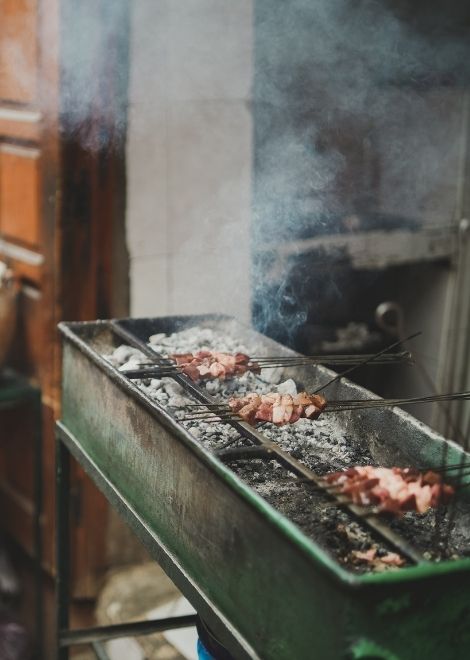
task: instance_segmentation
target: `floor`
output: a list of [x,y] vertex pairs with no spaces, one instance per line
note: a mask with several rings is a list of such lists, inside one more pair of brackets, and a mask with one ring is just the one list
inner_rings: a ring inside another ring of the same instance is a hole
[[[71,627],[86,627],[92,625],[105,625],[130,621],[180,615],[191,613],[192,609],[156,563],[152,562],[113,570],[107,577],[102,590],[96,602],[86,601],[75,603],[71,609]],[[114,640],[107,643],[105,648],[110,660],[197,660],[196,647],[197,636],[194,628],[131,639]],[[32,641],[34,635],[35,624],[34,593],[34,567],[31,559],[15,547],[9,547],[9,555],[14,558],[13,565],[21,587],[21,594],[14,604],[15,616],[24,625]],[[55,657],[55,629],[54,586],[52,578],[45,575],[43,583],[44,599],[44,653],[42,659],[36,655],[34,660],[49,660]],[[95,656],[89,647],[75,648],[72,655],[73,660],[95,660]]]
[[[113,571],[109,576],[97,602],[96,617],[99,625],[108,625],[127,621],[159,618],[193,613],[194,611],[158,565],[152,561],[142,564]],[[111,660],[197,660],[196,647],[197,638],[194,628],[130,639],[115,640],[107,643],[106,650]]]

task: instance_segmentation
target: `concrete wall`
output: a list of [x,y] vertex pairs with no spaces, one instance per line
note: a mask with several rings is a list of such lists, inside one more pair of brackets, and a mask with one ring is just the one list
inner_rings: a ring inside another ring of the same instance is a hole
[[226,312],[248,320],[250,304],[250,258],[249,249],[252,143],[252,125],[248,102],[252,79],[252,0],[177,0],[135,0],[132,4],[129,130],[127,147],[128,191],[127,223],[131,268],[131,313],[136,316],[204,312]]
[[450,226],[460,214],[459,207],[463,181],[462,162],[465,152],[465,141],[464,122],[468,121],[466,114],[466,100],[461,88],[436,87],[427,90],[395,89],[391,88],[383,90],[381,104],[391,110],[377,120],[374,126],[374,140],[380,153],[380,210],[385,212],[419,220],[426,225]]

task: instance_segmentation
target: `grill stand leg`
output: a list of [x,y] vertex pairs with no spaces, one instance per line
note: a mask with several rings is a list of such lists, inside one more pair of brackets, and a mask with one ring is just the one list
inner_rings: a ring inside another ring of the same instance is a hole
[[43,503],[43,463],[42,426],[42,404],[40,391],[38,391],[34,398],[35,419],[34,444],[34,478],[35,500],[34,527],[35,561],[35,575],[36,591],[35,595],[36,621],[36,642],[39,658],[42,658],[44,653],[44,627],[43,604],[42,571],[42,548],[43,544],[42,533],[42,520],[41,522]]
[[70,573],[70,529],[69,525],[70,497],[70,457],[68,449],[57,435],[56,440],[56,560],[57,567],[56,584],[56,594],[57,660],[69,660],[69,647],[61,647],[61,632],[68,630],[69,624]]
[[196,622],[196,615],[187,615],[156,620],[136,622],[73,631],[69,629],[70,582],[70,469],[71,457],[70,452],[58,433],[56,433],[56,656],[57,660],[69,660],[69,646],[87,644],[91,646],[98,658],[107,658],[102,642],[108,639],[146,634],[194,626]]

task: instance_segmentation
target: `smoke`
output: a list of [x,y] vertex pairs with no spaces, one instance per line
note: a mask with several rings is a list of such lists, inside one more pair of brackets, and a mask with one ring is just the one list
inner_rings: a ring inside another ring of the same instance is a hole
[[[406,132],[406,112],[412,120],[418,118],[409,157],[418,144],[428,151],[444,128],[442,115],[429,105],[430,90],[452,84],[462,84],[469,72],[467,40],[436,26],[423,33],[417,30],[415,22],[393,13],[387,1],[295,0],[288,4],[259,3],[266,8],[256,26],[255,128],[258,152],[255,160],[260,217],[267,207],[278,215],[276,231],[299,232],[320,227],[331,216],[354,211],[373,185],[374,172],[367,169],[367,159],[377,147],[380,136],[397,127]],[[384,148],[392,150],[397,143],[394,138]],[[432,170],[428,179],[429,187],[435,183]],[[404,162],[398,153],[395,162]],[[306,226],[309,219],[315,227]],[[424,155],[417,153],[416,161]]]
[[91,152],[119,147],[125,138],[127,117],[128,50],[129,28],[129,9],[126,3],[119,0],[105,0],[78,2],[68,0],[61,5],[61,30],[59,36],[60,74],[60,118],[63,135],[81,143],[82,147]]
[[[300,314],[293,300],[306,310],[305,278],[310,278],[310,298],[322,289],[320,281],[312,282],[312,275],[319,277],[313,262],[310,272],[299,258],[284,262],[284,272],[277,272],[276,285],[266,277],[268,257],[260,258],[269,243],[282,243],[317,235],[368,229],[415,228],[424,222],[448,224],[453,220],[453,189],[458,172],[460,130],[462,113],[462,86],[469,80],[468,29],[470,13],[458,3],[394,3],[383,0],[294,0],[289,3],[259,2],[255,26],[255,56],[254,113],[255,137],[253,227],[254,246],[255,320],[258,327],[292,342],[306,314]],[[334,265],[325,264],[333,304],[342,302],[342,287],[335,286]]]
[[[256,323],[263,331],[277,324],[292,334],[308,319],[305,297],[312,298],[311,265],[294,258],[273,279],[268,246],[313,236],[378,227],[417,226],[422,222],[451,222],[449,203],[459,152],[462,88],[468,81],[468,10],[458,2],[387,0],[292,0],[288,2],[209,0],[136,0],[132,4],[119,0],[65,0],[61,3],[60,58],[60,120],[63,137],[94,153],[122,147],[128,130],[129,240],[136,296],[156,280],[164,294],[133,306],[136,313],[223,311],[239,314],[252,293]],[[2,58],[25,90],[31,87],[30,51],[3,38]],[[345,287],[328,265],[316,290],[328,290],[332,303],[341,301]],[[55,81],[46,77],[38,82],[45,113],[55,114]],[[46,52],[56,42],[55,28],[43,15],[41,51]]]

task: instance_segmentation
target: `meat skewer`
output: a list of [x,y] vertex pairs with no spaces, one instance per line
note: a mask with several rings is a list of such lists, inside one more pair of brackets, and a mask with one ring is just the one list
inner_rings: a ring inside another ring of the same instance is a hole
[[399,515],[407,511],[414,511],[418,513],[425,513],[430,509],[449,502],[455,494],[455,488],[443,482],[442,475],[435,471],[431,470],[424,473],[412,468],[390,468],[367,466],[357,466],[341,471],[328,474],[324,478],[327,483],[335,487],[335,494],[347,496],[354,504],[366,507],[374,507],[377,512],[395,515]]
[[174,354],[155,363],[147,363],[136,369],[124,371],[125,375],[131,379],[139,379],[163,376],[169,376],[180,373],[187,375],[193,381],[231,378],[239,376],[248,371],[255,373],[260,373],[261,369],[283,367],[310,366],[322,364],[357,366],[365,362],[369,362],[375,365],[386,365],[413,362],[411,353],[407,351],[385,355],[378,357],[374,354],[366,355],[292,356],[251,357],[242,353],[231,354],[217,351],[198,351],[194,353]]
[[[462,462],[437,467],[434,465],[414,467],[401,467],[402,470],[414,470],[423,473],[429,472],[430,471],[444,475],[449,478],[454,478],[459,479],[465,476],[470,476],[470,462],[460,461]],[[310,482],[310,480],[297,477],[292,477],[292,480],[298,483],[303,483]],[[451,474],[457,472],[459,474]]]
[[197,353],[179,354],[172,355],[171,358],[176,362],[176,366],[193,381],[208,379],[223,379],[240,376],[249,371],[256,373],[260,373],[260,366],[247,355],[243,353],[238,353],[232,354],[214,351],[198,351]]
[[278,426],[294,423],[302,417],[309,419],[317,419],[326,406],[326,399],[319,395],[310,395],[305,392],[296,395],[282,394],[275,393],[264,395],[250,394],[245,397],[230,399],[228,404],[230,409],[245,421],[252,425],[258,422],[271,422]]
[[261,422],[271,422],[279,426],[296,422],[299,418],[317,419],[326,406],[326,399],[320,395],[310,394],[304,392],[295,395],[274,393],[262,394],[250,393],[242,397],[232,397],[229,401],[227,407],[223,404],[196,404],[187,406],[195,409],[189,417],[185,417],[184,420],[197,419],[210,419],[214,416],[226,420],[231,419],[246,422],[251,425]]
[[192,404],[185,406],[193,409],[189,416],[184,417],[184,421],[196,420],[205,421],[244,421],[254,426],[257,422],[271,422],[279,426],[295,423],[298,419],[303,418],[314,420],[324,413],[341,412],[367,409],[391,407],[420,403],[429,403],[450,400],[470,400],[470,390],[466,392],[397,399],[344,400],[328,401],[322,396],[316,393],[310,394],[305,392],[295,395],[272,393],[261,395],[252,392],[243,397],[232,397],[227,404],[208,404],[204,403]]

